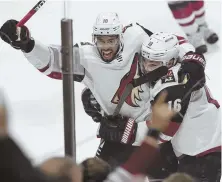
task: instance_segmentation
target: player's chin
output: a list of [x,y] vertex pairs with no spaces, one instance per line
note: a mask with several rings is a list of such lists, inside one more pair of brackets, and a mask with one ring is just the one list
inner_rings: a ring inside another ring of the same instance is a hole
[[112,54],[108,56],[101,56],[103,57],[103,61],[107,62],[108,63],[114,60],[114,55]]

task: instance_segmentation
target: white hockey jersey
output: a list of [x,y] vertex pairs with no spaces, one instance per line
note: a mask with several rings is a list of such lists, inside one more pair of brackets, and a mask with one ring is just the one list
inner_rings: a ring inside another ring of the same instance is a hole
[[[131,80],[140,76],[140,71],[138,62],[139,60],[139,55],[142,43],[148,36],[142,27],[137,24],[130,24],[125,30],[123,35],[124,47],[122,53],[114,60],[110,63],[106,63],[101,59],[99,54],[95,45],[88,43],[83,43],[79,44],[79,47],[74,47],[74,53],[75,57],[74,62],[74,73],[83,77],[84,77],[82,81],[91,91],[103,110],[108,114],[113,114],[122,93],[125,87]],[[120,114],[135,119],[138,123],[138,128],[135,145],[139,145],[147,130],[146,122],[144,122],[150,113],[150,98],[148,85],[144,84],[144,85],[134,88],[131,93],[127,98],[120,111]],[[34,49],[29,53],[24,53],[29,62],[31,63],[39,70],[50,77],[57,79],[62,79],[61,68],[61,60],[60,47],[51,45],[50,46],[46,46],[36,41]],[[184,55],[187,52],[194,49],[191,45],[186,43],[182,37],[178,37],[178,40],[184,45],[180,53]]]
[[154,101],[157,96],[162,90],[166,90],[168,94],[166,101],[169,105],[169,107],[179,112],[173,119],[167,131],[164,132],[161,136],[162,141],[167,141],[171,140],[172,145],[175,153],[178,157],[183,154],[190,155],[190,156],[201,155],[215,151],[221,151],[221,123],[220,106],[218,102],[212,98],[209,90],[206,86],[197,91],[191,91],[187,89],[182,85],[178,83],[178,79],[177,74],[180,67],[179,63],[170,69],[167,76],[159,80],[151,90],[151,96]]

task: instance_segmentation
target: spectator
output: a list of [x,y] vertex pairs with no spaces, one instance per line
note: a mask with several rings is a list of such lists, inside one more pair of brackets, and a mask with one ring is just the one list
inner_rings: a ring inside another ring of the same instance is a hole
[[[0,162],[1,160],[0,167],[0,181],[9,182],[81,182],[79,181],[72,180],[74,181],[72,181],[67,178],[66,179],[62,177],[58,176],[53,177],[45,174],[33,166],[32,165],[30,161],[23,153],[17,145],[11,138],[9,135],[7,125],[8,123],[7,110],[4,99],[3,93],[0,90]],[[60,167],[62,160],[61,161],[61,162],[58,161],[54,163],[51,163],[47,168],[52,170]]]
[[[89,159],[83,162],[83,171],[77,165],[73,163],[71,158],[67,157],[63,158],[52,158],[41,164],[39,170],[37,168],[33,167],[31,163],[8,134],[7,123],[7,112],[2,92],[0,95],[0,159],[1,163],[0,168],[0,179],[9,182],[82,182],[82,172],[85,172],[87,167],[88,176],[95,178],[91,180],[97,180],[94,175],[94,171],[98,174],[104,178],[103,174],[106,176],[109,171],[109,166],[102,162],[103,161]],[[175,113],[171,110],[168,109],[168,105],[164,101],[166,97],[166,93],[162,93],[157,100],[153,107],[152,120],[148,133],[140,147],[135,151],[126,163],[119,167],[109,174],[105,182],[130,182],[134,181],[139,182],[145,180],[147,174],[152,167],[153,163],[158,159],[159,153],[158,146],[159,148],[158,141],[159,133],[167,129],[169,122],[168,122]],[[94,167],[101,164],[101,168],[95,169]],[[85,180],[89,182],[90,179]],[[96,164],[94,166],[90,164]]]
[[50,177],[54,178],[55,177],[63,180],[61,181],[64,182],[75,182],[82,181],[82,170],[79,166],[74,163],[71,157],[65,156],[67,157],[54,157],[47,160],[42,163],[39,167],[42,172]]
[[102,182],[106,179],[108,175],[111,171],[111,166],[106,162],[99,158],[95,157],[91,158],[89,158],[85,160],[81,163],[81,165],[83,169],[83,182]]
[[194,182],[194,179],[190,176],[184,173],[175,173],[173,174],[172,174],[167,178],[162,182]]

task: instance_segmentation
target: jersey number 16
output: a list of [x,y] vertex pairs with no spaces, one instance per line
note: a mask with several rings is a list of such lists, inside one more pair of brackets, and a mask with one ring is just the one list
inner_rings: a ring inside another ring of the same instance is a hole
[[173,101],[168,101],[169,110],[170,109],[172,109],[177,112],[180,112],[182,106],[181,105],[181,99],[177,99]]

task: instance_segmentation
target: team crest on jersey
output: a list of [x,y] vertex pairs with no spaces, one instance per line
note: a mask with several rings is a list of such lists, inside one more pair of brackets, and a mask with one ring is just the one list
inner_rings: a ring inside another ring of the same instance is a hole
[[175,82],[175,78],[174,74],[172,70],[169,70],[166,76],[162,77],[161,79],[162,83],[166,83]]
[[[133,62],[131,66],[130,71],[124,75],[120,82],[119,88],[117,90],[114,96],[111,101],[113,103],[117,105],[123,92],[125,88],[132,80],[140,77],[139,74],[139,65],[138,63],[139,59],[139,55],[137,52],[134,57]],[[126,99],[125,102],[126,103],[130,106],[135,107],[139,107],[139,105],[137,103],[137,101],[141,101],[140,95],[143,91],[141,87],[142,86],[138,86],[133,89]]]

